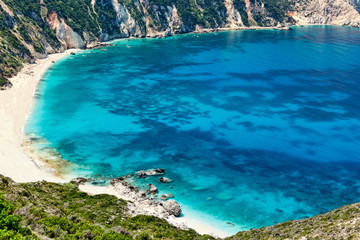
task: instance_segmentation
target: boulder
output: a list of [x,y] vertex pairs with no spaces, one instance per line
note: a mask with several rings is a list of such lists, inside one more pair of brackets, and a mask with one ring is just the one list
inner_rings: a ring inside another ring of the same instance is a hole
[[126,180],[125,179],[125,177],[119,177],[111,179],[110,184],[114,186],[116,184],[119,182]]
[[175,216],[176,217],[180,216],[180,215],[182,211],[180,206],[176,201],[171,199],[171,200],[166,201],[163,205],[164,209],[170,214]]
[[163,175],[165,173],[165,169],[161,169],[159,168],[157,169],[150,169],[147,171],[146,172],[147,175],[152,176],[159,175]]
[[146,174],[148,173],[142,170],[137,172],[137,177],[140,178],[146,178],[148,174]]
[[170,198],[173,198],[174,197],[173,194],[169,193],[170,194],[164,194],[161,196],[161,200],[166,200]]
[[160,177],[160,182],[165,183],[169,183],[173,181],[169,178],[164,177]]
[[149,193],[150,193],[154,194],[158,192],[158,190],[156,186],[152,184],[149,183],[148,185],[149,187],[149,191],[148,189]]
[[78,177],[76,179],[75,177],[72,181],[76,182],[78,185],[83,185],[88,182],[92,181],[94,180],[90,178]]
[[167,200],[168,199],[168,195],[166,194],[164,194],[161,196],[161,200]]
[[157,173],[164,174],[165,173],[165,169],[163,169],[157,168],[159,169],[155,169],[153,170]]

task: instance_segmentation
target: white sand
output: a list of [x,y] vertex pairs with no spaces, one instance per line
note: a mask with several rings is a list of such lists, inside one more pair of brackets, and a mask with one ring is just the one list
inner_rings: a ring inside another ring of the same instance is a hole
[[[35,94],[37,86],[43,75],[53,62],[58,60],[68,55],[73,50],[62,53],[49,55],[47,59],[37,60],[37,64],[27,64],[18,75],[12,78],[13,87],[0,92],[0,174],[11,178],[17,182],[31,182],[44,180],[52,182],[65,182],[69,180],[55,176],[48,168],[40,167],[42,164],[38,162],[35,156],[25,152],[25,148],[21,147],[26,137],[23,132],[27,117],[30,113],[35,100]],[[167,220],[175,225],[180,226],[184,224],[194,229],[201,234],[210,234],[220,237],[225,237],[229,235],[221,230],[200,221],[186,217],[177,218],[173,217]],[[122,196],[112,187],[100,187],[88,185],[84,185],[79,188],[90,194],[100,194],[104,193],[114,195],[120,198],[126,199],[126,196]]]
[[23,131],[28,114],[30,113],[35,100],[34,95],[38,84],[43,75],[53,62],[69,54],[69,51],[64,53],[54,54],[45,59],[37,60],[37,64],[27,64],[18,75],[12,78],[13,87],[9,89],[0,92],[0,174],[11,178],[17,182],[26,182],[43,180],[55,182],[62,182],[65,181],[52,175],[52,174],[41,169],[35,164],[36,159],[33,159],[26,154],[21,146],[25,138]]

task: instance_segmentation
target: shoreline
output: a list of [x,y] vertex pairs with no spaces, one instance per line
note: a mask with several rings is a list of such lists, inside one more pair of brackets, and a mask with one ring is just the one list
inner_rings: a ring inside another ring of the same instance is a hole
[[[44,181],[59,183],[69,182],[74,176],[69,175],[65,176],[59,176],[51,166],[38,160],[38,156],[27,149],[24,145],[26,138],[24,128],[29,115],[32,110],[36,100],[36,90],[43,76],[50,67],[57,61],[69,56],[71,52],[77,52],[82,50],[76,49],[70,49],[62,53],[50,54],[46,59],[38,59],[35,64],[25,64],[21,71],[14,77],[10,79],[14,87],[1,91],[0,92],[0,131],[0,165],[1,163],[0,174],[12,179],[16,182],[29,182]],[[163,218],[171,224],[184,229],[191,228],[201,234],[206,234],[222,238],[230,236],[231,235],[219,229],[214,227],[207,223],[197,219],[193,219],[186,216],[176,217],[164,214],[164,207],[160,207],[146,201],[135,201],[131,207],[134,214],[143,214],[152,215]],[[103,194],[110,194],[125,200],[135,200],[122,191],[112,186],[79,185],[80,190],[92,195]],[[159,215],[158,211],[162,212]]]
[[0,173],[11,178],[17,182],[31,182],[43,180],[54,182],[65,182],[65,179],[54,176],[49,169],[46,171],[39,166],[40,164],[34,157],[30,157],[23,147],[24,139],[25,141],[24,129],[26,122],[35,102],[35,98],[36,90],[40,81],[45,73],[52,65],[56,61],[70,54],[72,50],[68,50],[62,53],[52,54],[44,59],[38,59],[35,64],[25,64],[21,71],[14,77],[10,79],[13,85],[13,87],[0,92],[0,143],[0,165],[1,163]]

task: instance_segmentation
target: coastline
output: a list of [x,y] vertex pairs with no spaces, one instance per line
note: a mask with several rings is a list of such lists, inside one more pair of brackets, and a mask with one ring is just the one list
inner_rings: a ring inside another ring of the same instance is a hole
[[24,128],[28,115],[30,114],[35,101],[35,93],[38,85],[42,77],[45,73],[52,65],[56,61],[70,54],[72,50],[68,50],[63,53],[52,54],[44,59],[38,59],[35,64],[26,64],[20,72],[14,77],[10,79],[14,87],[0,92],[0,143],[0,165],[1,163],[0,173],[11,178],[17,182],[30,182],[44,180],[54,182],[65,182],[65,179],[60,178],[53,175],[50,169],[46,171],[40,168],[40,163],[34,157],[30,157],[24,150],[23,145],[25,139]]
[[[24,129],[28,116],[31,112],[36,99],[35,94],[39,83],[43,76],[53,63],[67,56],[72,52],[81,51],[76,49],[71,49],[62,53],[50,54],[46,59],[38,59],[35,64],[26,64],[20,72],[14,77],[9,80],[13,83],[13,87],[0,92],[0,159],[0,174],[11,178],[16,182],[29,182],[44,181],[59,183],[69,182],[73,176],[66,177],[57,175],[55,170],[38,160],[36,154],[33,154],[24,147],[25,136]],[[176,217],[167,215],[162,217],[174,225],[184,229],[191,228],[201,234],[207,234],[221,238],[230,236],[231,235],[223,231],[197,219],[193,219],[186,216]],[[123,199],[132,201],[135,200],[115,187],[111,186],[104,187],[89,185],[79,185],[80,190],[92,195],[101,194],[110,194]],[[132,205],[132,209],[136,209],[133,215],[140,214],[146,214],[161,217],[161,214],[158,214],[157,210],[164,211],[162,207],[155,206],[151,203],[144,205],[144,202],[137,201]]]

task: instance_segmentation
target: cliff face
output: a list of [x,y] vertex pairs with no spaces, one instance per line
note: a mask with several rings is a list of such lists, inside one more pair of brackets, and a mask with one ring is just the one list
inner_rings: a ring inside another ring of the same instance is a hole
[[344,0],[311,0],[307,2],[300,2],[295,4],[295,11],[293,17],[299,24],[324,24],[343,25],[347,25],[356,27],[360,27],[360,15],[358,10],[356,10],[356,0],[351,1],[353,2],[348,2]]
[[55,30],[56,36],[63,47],[63,49],[78,48],[83,48],[85,47],[85,43],[81,36],[77,33],[73,31],[73,29],[66,24],[64,20],[65,19],[59,18],[59,17],[56,12],[52,11],[51,11],[48,16],[46,20],[51,30]]
[[164,36],[195,31],[204,31],[202,29],[233,28],[259,26],[278,27],[296,24],[330,24],[360,26],[360,15],[356,9],[359,5],[359,0],[173,0],[42,0],[0,0],[0,87],[8,82],[5,79],[14,75],[25,61],[30,62],[38,58],[44,58],[50,53],[60,52],[70,48],[84,48],[96,42],[128,37],[147,37]]

